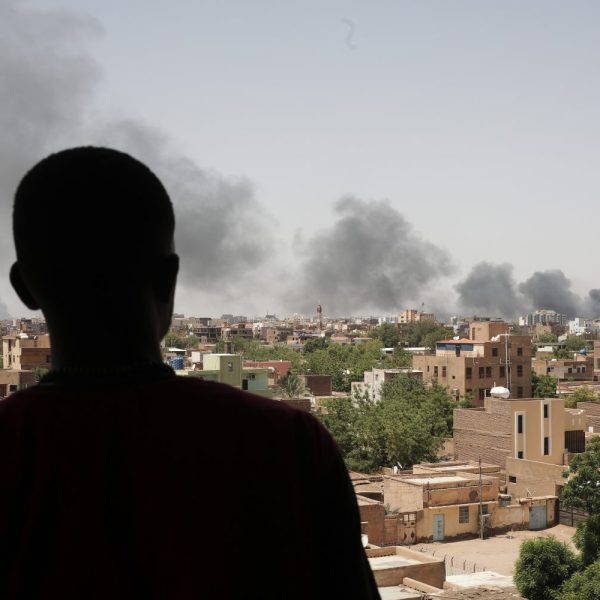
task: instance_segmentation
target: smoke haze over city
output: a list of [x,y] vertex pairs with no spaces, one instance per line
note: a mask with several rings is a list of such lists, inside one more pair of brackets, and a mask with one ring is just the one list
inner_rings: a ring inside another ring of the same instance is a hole
[[[347,45],[347,32],[333,8],[285,14],[266,1],[273,11],[262,27],[240,2],[233,21],[218,9],[201,8],[194,15],[202,41],[195,40],[181,13],[159,26],[160,13],[151,8],[145,18],[149,37],[129,40],[131,55],[122,54],[133,81],[126,85],[107,44],[122,52],[127,36],[118,24],[116,3],[1,0],[0,5],[0,194],[1,252],[0,317],[26,313],[9,286],[7,274],[14,257],[10,232],[12,193],[25,171],[46,154],[70,145],[101,144],[125,150],[148,164],[161,177],[173,200],[177,221],[176,246],[183,260],[176,309],[190,314],[312,312],[320,302],[328,315],[391,314],[414,305],[433,310],[511,318],[540,307],[571,315],[600,316],[600,282],[585,263],[600,250],[600,240],[586,230],[597,213],[597,119],[594,112],[600,90],[588,77],[600,50],[592,25],[565,19],[559,3],[549,2],[538,27],[542,4],[508,2],[494,8],[457,1],[455,11],[470,18],[462,24],[439,3],[436,17],[411,2],[402,7],[381,4],[402,34],[395,37],[387,24],[355,7],[356,39]],[[469,60],[445,76],[442,56],[451,42],[455,60],[467,52]],[[153,40],[163,47],[162,57],[149,53],[146,63],[139,62],[135,43],[148,47]],[[579,1],[591,24],[599,20],[599,7]],[[471,53],[476,46],[492,61],[487,72]],[[170,45],[181,42],[195,62],[185,63]],[[393,85],[377,60],[398,69]],[[587,216],[573,226],[564,219],[572,210]],[[496,88],[485,89],[500,80],[502,107],[493,98]],[[490,18],[498,23],[494,34],[484,38]],[[279,77],[282,85],[271,88],[271,77]],[[275,56],[277,47],[289,62]]]

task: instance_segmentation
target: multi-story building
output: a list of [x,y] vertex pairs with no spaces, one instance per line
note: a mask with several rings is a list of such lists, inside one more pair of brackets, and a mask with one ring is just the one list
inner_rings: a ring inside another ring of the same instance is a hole
[[432,313],[428,313],[424,312],[414,309],[406,309],[399,314],[397,320],[398,323],[408,323],[424,321],[435,321],[435,315]]
[[449,339],[437,342],[435,354],[422,354],[413,356],[413,368],[423,371],[423,381],[428,382],[435,381],[450,388],[454,396],[458,398],[470,397],[475,406],[483,406],[485,398],[494,386],[504,386],[511,390],[511,394],[518,398],[530,397],[532,392],[531,383],[531,338],[527,336],[510,334],[507,323],[499,321],[472,321],[469,325],[470,338]]
[[568,316],[552,310],[540,309],[519,318],[519,325],[525,326],[531,326],[539,323],[544,324],[550,324],[554,323],[567,326]]
[[29,336],[26,334],[4,336],[2,339],[2,345],[3,365],[4,369],[21,370],[34,370],[38,368],[50,369],[51,361],[50,339],[48,334],[36,336]]
[[562,475],[571,455],[585,450],[585,432],[586,422],[585,411],[580,409],[566,409],[561,398],[547,398],[507,399],[490,397],[485,399],[485,410],[467,409],[454,409],[454,443],[455,455],[458,460],[479,460],[500,465],[506,472],[508,493],[516,497],[551,495],[558,496],[565,481]]

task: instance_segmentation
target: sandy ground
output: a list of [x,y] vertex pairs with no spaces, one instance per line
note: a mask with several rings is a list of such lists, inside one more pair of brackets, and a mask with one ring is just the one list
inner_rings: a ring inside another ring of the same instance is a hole
[[478,539],[420,544],[416,548],[422,546],[436,551],[436,557],[441,557],[445,554],[450,555],[459,560],[466,560],[477,564],[478,568],[484,567],[488,570],[507,575],[514,575],[514,565],[518,557],[520,545],[524,540],[544,536],[553,536],[559,540],[567,543],[572,546],[572,538],[576,529],[563,525],[557,525],[551,528],[540,531],[518,531],[505,535],[490,538],[482,540]]

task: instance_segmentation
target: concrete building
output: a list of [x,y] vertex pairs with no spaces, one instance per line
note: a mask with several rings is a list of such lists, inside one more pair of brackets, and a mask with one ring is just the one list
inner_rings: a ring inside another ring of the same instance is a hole
[[413,359],[413,367],[423,372],[423,380],[427,382],[435,381],[450,388],[454,396],[458,398],[470,397],[475,406],[483,406],[485,398],[494,386],[504,386],[511,390],[513,397],[522,398],[531,396],[531,338],[527,336],[510,334],[507,323],[496,321],[472,321],[469,326],[470,338],[443,340],[437,343],[435,354],[414,354]]
[[23,389],[25,389],[36,384],[36,377],[34,371],[11,369],[0,369],[0,399],[7,397],[13,393]]
[[230,385],[234,387],[267,397],[273,396],[268,385],[269,370],[266,368],[246,368],[242,367],[242,356],[235,354],[206,354],[203,358],[203,370],[185,371],[183,374]]
[[594,379],[594,357],[575,353],[573,359],[539,358],[532,359],[532,369],[538,375],[549,375],[560,381],[589,381]]
[[519,325],[524,326],[530,326],[538,324],[557,324],[566,326],[568,321],[568,316],[563,314],[557,313],[556,311],[544,309],[540,309],[519,318]]
[[569,461],[571,454],[581,452],[585,449],[585,411],[578,409],[566,409],[561,398],[517,399],[485,398],[485,409],[454,409],[454,438],[455,454],[458,460],[476,460],[480,458],[486,462],[500,465],[506,472],[507,493],[518,498],[537,496],[558,496],[564,481],[561,475]]
[[498,506],[499,482],[497,477],[490,475],[481,475],[464,472],[454,473],[430,473],[390,476],[384,478],[384,492],[385,504],[393,511],[400,513],[400,524],[404,529],[407,539],[415,542],[432,541],[441,541],[447,538],[477,534],[480,529],[479,510],[484,515],[491,514]]
[[407,309],[398,314],[397,322],[402,324],[409,323],[425,321],[435,321],[435,315],[432,313],[428,313],[424,312],[414,309]]
[[423,381],[423,372],[417,369],[411,368],[375,369],[364,372],[364,380],[361,382],[351,382],[351,393],[354,398],[354,394],[361,394],[368,392],[371,399],[376,402],[381,401],[381,391],[384,383],[402,375],[408,376]]
[[50,369],[51,365],[51,348],[49,335],[29,336],[25,334],[5,336],[2,339],[2,345],[3,365],[4,369],[23,370],[34,370],[38,368]]

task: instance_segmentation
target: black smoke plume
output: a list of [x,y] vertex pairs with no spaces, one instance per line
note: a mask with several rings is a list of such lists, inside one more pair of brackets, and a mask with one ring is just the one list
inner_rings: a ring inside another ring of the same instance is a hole
[[429,284],[437,278],[448,274],[452,268],[451,260],[446,252],[416,235],[405,218],[386,201],[367,201],[348,196],[340,199],[334,206],[336,219],[331,227],[321,230],[302,246],[303,261],[296,300],[302,302],[304,311],[309,311],[318,302],[322,303],[330,315],[356,314],[357,310],[396,311],[411,302],[418,302]]

